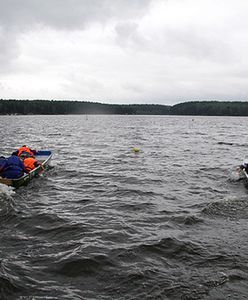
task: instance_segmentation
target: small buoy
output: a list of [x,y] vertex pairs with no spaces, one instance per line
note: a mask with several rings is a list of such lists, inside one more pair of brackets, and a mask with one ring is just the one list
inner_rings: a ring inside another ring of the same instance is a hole
[[140,149],[136,147],[134,147],[133,150],[133,152],[137,152],[135,153],[140,152]]

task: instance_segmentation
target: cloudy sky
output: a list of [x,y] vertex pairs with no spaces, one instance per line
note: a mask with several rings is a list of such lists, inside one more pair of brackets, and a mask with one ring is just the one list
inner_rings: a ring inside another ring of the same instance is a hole
[[248,100],[248,0],[45,0],[0,0],[0,99],[59,99],[93,101],[105,103],[145,103],[172,104],[192,100]]

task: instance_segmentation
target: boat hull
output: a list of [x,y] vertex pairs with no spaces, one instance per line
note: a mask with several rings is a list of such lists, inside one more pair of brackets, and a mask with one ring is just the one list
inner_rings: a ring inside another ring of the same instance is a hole
[[33,178],[38,176],[43,170],[47,168],[49,164],[52,157],[52,152],[47,150],[41,150],[36,153],[35,158],[42,164],[43,168],[40,166],[37,167],[27,174],[25,174],[21,177],[16,179],[12,179],[2,178],[0,176],[0,183],[10,186],[15,187],[13,188],[18,188],[21,186],[27,185]]

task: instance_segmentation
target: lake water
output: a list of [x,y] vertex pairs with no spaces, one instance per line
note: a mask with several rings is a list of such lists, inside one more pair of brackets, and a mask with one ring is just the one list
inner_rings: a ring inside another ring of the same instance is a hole
[[[87,299],[107,300],[162,299],[248,299],[248,189],[243,179],[239,181],[236,169],[248,154],[248,143],[247,138],[248,118],[227,117],[143,116],[93,116],[75,115],[71,116],[0,116],[1,137],[0,153],[6,155],[24,144],[36,149],[51,149],[54,154],[50,169],[40,177],[33,180],[30,184],[15,191],[5,186],[0,186],[0,299],[40,300]],[[132,152],[133,147],[141,148],[139,153]]]

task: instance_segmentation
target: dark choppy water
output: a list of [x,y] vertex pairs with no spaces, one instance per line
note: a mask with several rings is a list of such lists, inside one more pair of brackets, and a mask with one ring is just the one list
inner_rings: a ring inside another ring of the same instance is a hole
[[[247,138],[248,118],[140,116],[1,116],[0,121],[2,137],[0,152],[5,155],[25,143],[35,148],[52,149],[54,153],[52,168],[41,177],[15,192],[1,185],[0,190],[0,299],[38,300],[43,299],[196,299],[248,299],[248,190],[244,182],[237,180],[236,168],[247,154],[248,143]],[[136,154],[131,151],[133,147],[139,147],[142,151]]]

